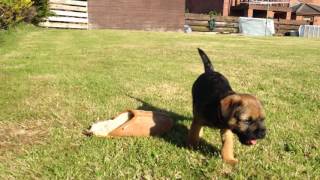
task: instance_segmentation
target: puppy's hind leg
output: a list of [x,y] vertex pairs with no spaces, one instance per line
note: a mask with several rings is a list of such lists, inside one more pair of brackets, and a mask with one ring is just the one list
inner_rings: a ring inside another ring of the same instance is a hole
[[221,152],[222,158],[226,163],[231,164],[233,165],[238,163],[238,160],[234,158],[233,147],[233,134],[231,130],[229,129],[223,129],[219,132],[221,133],[222,147]]
[[188,137],[187,144],[189,147],[194,147],[198,145],[199,141],[199,137],[202,133],[202,125],[198,120],[194,119],[191,125],[191,127],[189,131]]

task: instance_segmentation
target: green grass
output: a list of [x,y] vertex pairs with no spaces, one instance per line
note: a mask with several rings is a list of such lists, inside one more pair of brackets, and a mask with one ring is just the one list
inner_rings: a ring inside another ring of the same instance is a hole
[[[28,27],[21,27],[14,31],[0,33],[0,178],[35,179],[133,179],[166,179],[212,179],[230,178],[243,179],[247,178],[258,179],[266,178],[283,179],[320,179],[320,121],[320,40],[278,37],[267,38],[196,34],[188,35],[182,33],[103,30],[80,31],[74,30],[51,30]],[[212,59],[216,69],[224,74],[237,92],[253,93],[263,101],[267,116],[268,135],[254,147],[245,147],[236,142],[235,153],[240,163],[234,167],[224,164],[217,149],[221,147],[219,131],[206,128],[204,132],[204,140],[199,150],[190,150],[184,147],[186,134],[192,120],[191,97],[191,87],[193,82],[203,70],[196,48],[202,47]],[[85,137],[80,133],[94,121],[109,118],[127,109],[138,108],[156,109],[168,112],[174,119],[176,123],[172,131],[162,137],[146,138],[121,138],[109,139]]]

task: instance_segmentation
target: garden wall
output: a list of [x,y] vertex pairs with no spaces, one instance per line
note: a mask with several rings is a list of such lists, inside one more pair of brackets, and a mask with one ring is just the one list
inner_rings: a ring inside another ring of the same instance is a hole
[[112,28],[115,29],[128,29],[151,30],[179,30],[183,29],[184,22],[185,2],[184,0],[116,0],[118,1],[110,0],[88,0],[89,28],[94,29]]

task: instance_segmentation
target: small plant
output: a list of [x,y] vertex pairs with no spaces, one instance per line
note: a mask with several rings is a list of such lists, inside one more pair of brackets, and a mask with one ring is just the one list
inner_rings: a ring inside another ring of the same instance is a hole
[[32,5],[32,1],[30,0],[5,0],[1,2],[0,3],[0,28],[3,29],[8,29],[9,27],[14,25],[24,20],[28,16],[29,12],[30,9]]
[[44,17],[46,17],[50,15],[48,0],[4,0],[0,2],[0,29],[7,29],[13,26],[22,21],[31,22],[34,24],[36,24],[41,21]]
[[215,27],[215,22],[214,15],[215,17],[218,13],[215,11],[211,11],[208,13],[210,17],[210,21],[209,19],[208,23],[210,31],[214,31]]
[[208,13],[210,17],[211,20],[214,16],[218,16],[222,14],[214,10],[213,10]]
[[49,7],[49,3],[48,0],[32,0],[33,4],[33,5],[35,8],[37,13],[36,14],[33,18],[32,21],[32,23],[36,24],[40,22],[43,18],[48,16],[51,15]]

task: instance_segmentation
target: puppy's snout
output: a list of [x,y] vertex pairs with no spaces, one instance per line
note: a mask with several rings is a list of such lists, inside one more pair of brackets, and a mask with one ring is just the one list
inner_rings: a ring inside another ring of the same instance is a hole
[[257,129],[256,132],[256,137],[259,139],[261,139],[265,137],[266,135],[266,128],[260,128],[262,129]]
[[258,139],[261,139],[265,137],[266,135],[266,127],[264,123],[264,121],[259,121],[258,124],[258,129],[256,131],[256,135]]

